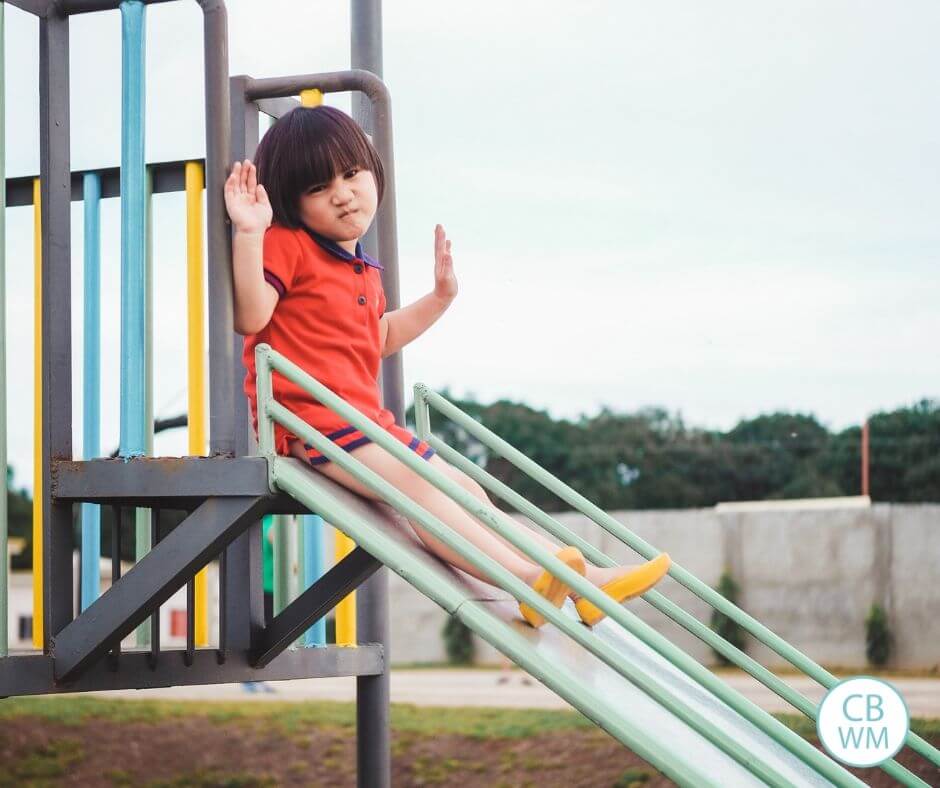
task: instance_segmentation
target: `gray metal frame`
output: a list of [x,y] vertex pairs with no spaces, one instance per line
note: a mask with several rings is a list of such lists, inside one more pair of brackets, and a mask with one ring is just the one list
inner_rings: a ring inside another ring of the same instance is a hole
[[[16,3],[19,7],[40,15],[40,168],[42,203],[42,314],[56,318],[43,320],[43,444],[42,465],[43,531],[44,653],[55,656],[55,637],[72,622],[72,501],[56,498],[52,489],[58,461],[72,461],[71,363],[70,210],[73,177],[69,158],[69,14],[119,8],[119,1],[61,0],[54,3]],[[209,199],[210,312],[211,380],[231,380],[231,277],[228,234],[224,226],[224,207],[220,196],[229,157],[226,10],[222,0],[200,0],[205,19],[204,46],[206,85],[207,188]],[[213,412],[210,424],[210,443],[214,452],[231,453],[232,389],[227,385],[215,385],[213,391]],[[116,465],[112,473],[119,475],[123,470]]]
[[54,657],[41,654],[18,655],[0,659],[0,698],[8,696],[39,695],[122,689],[142,689],[173,686],[188,686],[261,680],[276,681],[302,678],[369,675],[379,674],[386,668],[382,646],[371,644],[353,648],[330,646],[285,651],[262,670],[252,666],[248,652],[232,653],[226,661],[220,663],[214,650],[197,648],[192,665],[185,665],[183,649],[163,649],[155,662],[149,650],[133,650],[122,652],[118,671],[102,659],[71,683],[59,683],[54,675]]
[[[223,596],[220,649],[210,654],[219,676],[206,671],[186,672],[209,664],[203,650],[170,682],[181,684],[233,680],[233,670],[243,679],[321,675],[316,663],[281,651],[282,640],[270,637],[312,614],[298,603],[265,635],[260,577],[260,537],[256,520],[263,512],[304,512],[294,499],[269,493],[265,460],[247,456],[253,449],[246,405],[241,390],[240,339],[232,330],[230,235],[221,194],[231,156],[230,122],[245,113],[230,114],[226,9],[222,0],[198,0],[204,12],[208,215],[211,414],[209,458],[75,461],[72,454],[70,287],[70,202],[81,198],[82,173],[69,170],[69,15],[119,8],[119,0],[13,0],[12,5],[40,17],[40,65],[43,312],[57,318],[43,320],[43,477],[41,490],[44,506],[44,655],[17,655],[0,660],[0,696],[150,684],[157,667],[174,661],[156,644],[142,656],[122,653],[119,672],[101,658],[111,649],[116,656],[120,638],[148,616],[200,566],[232,542],[222,556]],[[192,514],[85,613],[73,618],[72,506],[82,500],[117,506],[188,509]],[[375,572],[375,560],[358,553],[307,592],[319,611],[338,588],[350,589]],[[184,189],[183,161],[149,165],[156,193]],[[384,673],[382,646],[363,646],[363,658],[344,660],[350,675]],[[32,203],[32,177],[9,179],[4,186],[10,207]],[[103,197],[120,195],[120,170],[115,167],[100,170]],[[240,149],[252,143],[243,124],[239,129]],[[262,673],[251,666],[250,655],[267,666]],[[98,682],[107,667],[107,681]]]
[[[269,491],[266,460],[252,456],[255,446],[242,387],[241,338],[233,332],[231,236],[221,192],[231,160],[253,155],[258,142],[258,111],[279,115],[297,104],[289,98],[305,88],[356,92],[354,115],[373,136],[386,168],[388,188],[373,231],[363,240],[367,251],[381,257],[388,309],[399,307],[394,178],[389,98],[381,79],[381,25],[379,0],[353,0],[353,67],[349,72],[263,80],[228,76],[227,12],[223,0],[197,0],[204,13],[209,324],[210,458],[75,461],[72,449],[72,380],[70,202],[82,199],[82,173],[70,171],[69,80],[69,16],[119,8],[120,0],[9,0],[10,4],[40,17],[40,168],[42,209],[43,409],[42,497],[43,503],[43,653],[0,657],[0,696],[337,675],[357,675],[359,785],[390,786],[388,675],[384,652],[388,629],[387,575],[380,563],[359,547],[264,627],[259,517],[266,512],[305,512],[294,499]],[[73,609],[72,507],[83,500],[117,507],[152,507],[153,550],[78,617]],[[161,650],[157,631],[149,649],[120,652],[120,639],[146,619],[201,566],[220,555],[220,648]],[[359,591],[358,648],[326,647],[287,651],[296,636],[356,587]],[[381,377],[385,404],[402,424],[404,411],[400,355],[383,361]],[[183,190],[185,161],[148,164],[155,193]],[[32,204],[32,177],[8,179],[4,188],[9,206]],[[189,510],[188,518],[160,541],[155,537],[160,509]],[[102,198],[120,195],[120,169],[101,169]]]
[[71,199],[69,94],[69,16],[50,11],[40,21],[40,154],[42,245],[42,324],[42,376],[43,380],[42,417],[43,580],[44,653],[52,653],[52,633],[57,633],[71,621],[73,616],[72,527],[72,505],[55,500],[51,493],[54,460],[72,458],[72,392],[70,203]]
[[104,594],[54,636],[55,673],[58,680],[64,682],[72,681],[145,620],[156,607],[168,600],[176,590],[224,548],[227,543],[264,510],[266,501],[261,497],[211,497],[203,503],[164,539],[157,544]]
[[[398,271],[396,197],[392,129],[389,98],[383,86],[376,101],[368,92],[353,93],[353,118],[373,136],[386,171],[387,187],[377,222],[365,237],[366,252],[374,255],[378,252],[385,265],[393,267],[383,272],[383,285],[389,311],[400,307],[400,279]],[[377,675],[357,677],[357,772],[360,786],[391,786],[390,722],[390,678],[387,671]],[[351,69],[373,74],[380,80],[383,76],[382,29],[382,0],[351,0]],[[357,607],[357,623],[360,639],[387,644],[389,631],[388,592],[388,570],[383,567],[363,584],[360,595],[364,602]],[[383,360],[380,379],[384,406],[393,412],[397,424],[404,424],[404,403],[402,357],[400,351]]]
[[[153,180],[152,194],[185,191],[185,166],[187,161],[150,163],[147,166]],[[101,181],[101,199],[120,197],[120,167],[108,168],[71,172],[71,202],[83,201],[83,179],[86,173],[92,173],[98,175]],[[29,175],[6,179],[6,195],[8,207],[33,205],[33,181],[36,176]],[[203,159],[192,159],[201,163],[205,163]]]
[[[384,265],[383,279],[388,311],[400,306],[394,168],[390,98],[387,88],[375,74],[363,69],[266,79],[237,76],[231,79],[233,160],[253,158],[258,142],[258,120],[261,109],[277,117],[297,106],[291,98],[304,90],[315,88],[324,93],[353,92],[357,102],[368,105],[371,118],[364,128],[371,133],[385,169],[387,190],[376,218],[377,233],[372,231],[364,238],[366,251],[379,257]],[[359,783],[363,786],[390,786],[389,675],[384,673],[357,678],[357,752]],[[359,642],[388,643],[387,572],[384,568],[369,572],[358,591],[357,628]],[[385,407],[392,411],[398,423],[404,423],[403,379],[400,353],[383,361],[381,380]],[[226,566],[237,563],[245,572],[257,539],[249,537],[245,546],[238,539],[226,553]],[[249,444],[249,436],[239,433],[236,439],[239,450]],[[255,602],[249,591],[245,606],[253,610]],[[247,424],[247,415],[239,417],[240,423]],[[241,376],[236,375],[240,389]]]
[[357,547],[338,564],[331,569],[317,582],[302,593],[271,621],[264,631],[261,641],[252,656],[251,663],[257,667],[263,667],[298,638],[313,624],[331,610],[351,592],[355,590],[382,567],[381,563],[360,547]]

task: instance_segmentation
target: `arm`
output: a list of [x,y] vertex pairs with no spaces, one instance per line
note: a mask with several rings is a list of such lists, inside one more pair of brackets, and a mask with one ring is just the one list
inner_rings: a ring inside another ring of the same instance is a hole
[[234,315],[234,327],[237,332],[244,335],[259,333],[269,322],[279,297],[275,288],[264,280],[262,256],[263,236],[241,233],[237,229],[233,241]]
[[385,314],[380,321],[380,334],[382,345],[381,357],[386,357],[395,353],[427,330],[444,312],[457,295],[457,282],[453,270],[453,262],[451,254],[451,243],[446,237],[444,230],[440,224],[435,227],[435,284],[434,291],[424,296],[408,306]]
[[237,332],[244,335],[256,333],[262,330],[268,323],[278,300],[277,291],[263,279],[263,244],[264,234],[272,219],[272,210],[263,186],[257,183],[256,167],[247,159],[244,163],[236,162],[229,177],[226,181],[224,192],[227,209],[235,229],[233,241],[234,327]]
[[392,355],[426,331],[446,310],[451,301],[439,298],[433,292],[424,296],[408,306],[385,314],[380,321],[382,341],[382,358]]

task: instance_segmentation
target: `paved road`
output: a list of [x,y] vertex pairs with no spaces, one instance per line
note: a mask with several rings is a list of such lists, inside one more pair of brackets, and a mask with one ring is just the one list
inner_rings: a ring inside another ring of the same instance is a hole
[[[419,670],[392,670],[391,702],[444,707],[477,706],[519,708],[566,708],[567,704],[547,689],[518,670],[503,672],[492,670],[423,669]],[[355,678],[342,677],[273,682],[267,685],[273,692],[247,692],[240,684],[228,684],[90,693],[100,696],[145,699],[295,701],[318,700],[352,701],[355,697]],[[922,718],[940,718],[940,679],[887,678],[907,702],[912,716]],[[745,673],[721,672],[721,678],[761,707],[774,712],[793,711],[792,707]],[[824,694],[823,688],[806,677],[784,676],[783,680],[805,696],[818,703]]]

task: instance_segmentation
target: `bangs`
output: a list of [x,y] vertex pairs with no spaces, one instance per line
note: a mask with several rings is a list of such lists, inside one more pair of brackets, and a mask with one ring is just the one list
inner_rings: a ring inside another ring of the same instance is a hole
[[287,227],[296,228],[302,226],[297,209],[300,196],[311,187],[327,183],[337,176],[355,167],[370,170],[375,178],[379,203],[384,195],[384,171],[376,150],[363,131],[348,115],[332,107],[321,106],[313,108],[297,107],[282,117],[268,130],[258,147],[256,158],[259,180],[265,187],[270,199],[275,221]]
[[354,167],[370,169],[368,151],[361,141],[343,133],[345,129],[328,129],[326,134],[319,135],[316,144],[305,145],[302,150],[303,162],[298,164],[291,174],[292,185],[297,185],[299,194],[316,185],[324,185],[337,176]]

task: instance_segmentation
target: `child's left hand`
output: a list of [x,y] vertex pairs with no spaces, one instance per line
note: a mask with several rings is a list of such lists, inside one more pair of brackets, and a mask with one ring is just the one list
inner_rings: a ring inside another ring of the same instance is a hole
[[451,241],[446,239],[446,233],[439,223],[435,228],[435,283],[434,294],[439,298],[449,303],[457,296],[458,286],[453,269],[453,262],[451,254]]

